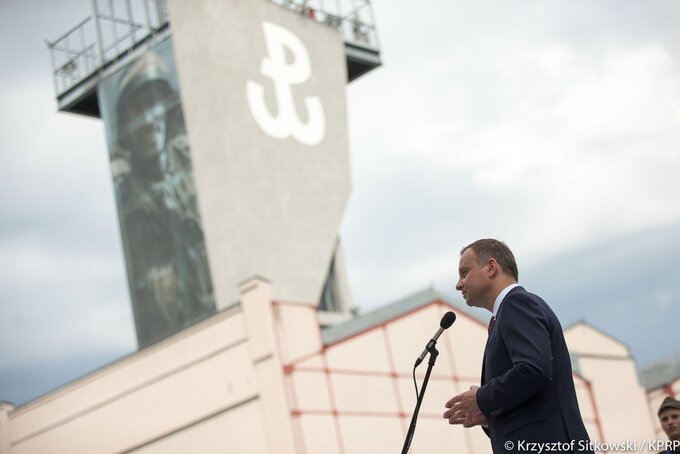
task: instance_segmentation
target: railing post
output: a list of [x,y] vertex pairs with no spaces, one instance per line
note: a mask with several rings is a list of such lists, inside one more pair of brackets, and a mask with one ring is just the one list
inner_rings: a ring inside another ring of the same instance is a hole
[[164,5],[166,3],[162,0],[156,0],[156,9],[158,24],[157,23],[157,28],[159,28],[164,24],[167,22]]
[[136,28],[134,22],[132,10],[130,2],[130,0],[126,0],[126,6],[130,31],[131,41],[132,45],[128,47],[131,48],[135,45],[136,41]]
[[55,88],[55,93],[59,94],[60,92],[58,83],[57,78],[56,67],[54,53],[54,43],[50,43],[50,42],[46,40],[46,42],[50,50],[50,57],[52,68],[52,72],[54,88]]
[[117,23],[116,24],[117,19],[115,15],[114,5],[113,0],[109,0],[109,18],[111,25],[111,30],[113,37],[114,46],[115,52],[115,58],[117,59],[120,54],[119,46],[119,42],[116,29]]
[[374,39],[374,43],[373,44],[375,48],[376,49],[380,49],[380,45],[378,35],[376,29],[374,12],[372,3],[369,0],[367,3],[371,24],[372,38]]
[[102,36],[99,19],[99,14],[97,0],[92,0],[93,10],[93,17],[96,34],[96,38],[97,46],[99,61],[99,67],[102,68],[104,64],[104,54],[103,47]]
[[80,39],[81,43],[81,49],[78,58],[80,62],[85,68],[84,72],[81,76],[88,74],[90,73],[89,63],[86,57],[86,52],[87,46],[84,33],[84,26],[81,26],[79,30]]

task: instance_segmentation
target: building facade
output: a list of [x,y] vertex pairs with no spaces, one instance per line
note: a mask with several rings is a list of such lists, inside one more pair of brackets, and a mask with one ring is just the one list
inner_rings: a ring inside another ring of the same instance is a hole
[[[448,300],[432,291],[425,291],[330,328],[321,329],[316,304],[276,300],[271,282],[256,276],[240,285],[240,302],[195,325],[16,409],[9,405],[0,406],[0,444],[3,454],[54,453],[169,453],[189,451],[207,453],[351,453],[400,452],[416,399],[411,373],[413,363],[445,312],[452,310],[458,315],[455,324],[440,337],[437,347],[440,352],[424,399],[411,453],[457,452],[475,454],[490,452],[490,443],[481,429],[451,426],[441,418],[444,403],[452,396],[479,383],[480,365],[487,334],[486,322],[471,309]],[[639,382],[635,365],[625,345],[583,321],[564,330],[574,363],[574,377],[580,408],[591,438],[599,442],[643,441],[663,438],[655,430],[646,392]],[[421,383],[425,369],[422,365],[416,376]]]

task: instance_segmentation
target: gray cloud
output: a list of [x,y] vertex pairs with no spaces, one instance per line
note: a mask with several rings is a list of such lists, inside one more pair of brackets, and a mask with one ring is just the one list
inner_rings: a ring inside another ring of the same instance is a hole
[[675,259],[680,251],[680,222],[643,230],[630,234],[583,246],[563,254],[547,257],[526,270],[525,276],[531,286],[541,291],[552,304],[560,316],[569,323],[578,319],[584,319],[627,343],[640,364],[646,365],[677,352],[678,348],[674,325],[680,314],[680,285],[674,265]]

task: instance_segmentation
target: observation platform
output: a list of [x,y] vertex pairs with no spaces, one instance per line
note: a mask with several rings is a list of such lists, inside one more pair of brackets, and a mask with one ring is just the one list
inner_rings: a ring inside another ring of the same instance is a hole
[[[96,117],[100,116],[96,87],[103,78],[118,70],[156,44],[168,38],[171,33],[166,0],[91,0],[92,14],[73,27],[56,40],[46,42],[50,52],[55,91],[59,110],[79,114]],[[380,65],[380,49],[370,0],[269,0],[296,13],[339,30],[344,38],[347,63],[347,80],[351,82]]]

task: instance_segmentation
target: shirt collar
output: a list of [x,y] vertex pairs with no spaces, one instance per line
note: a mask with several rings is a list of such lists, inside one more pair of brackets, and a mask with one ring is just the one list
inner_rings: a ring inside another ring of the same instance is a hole
[[496,317],[501,304],[504,299],[510,291],[516,287],[520,286],[519,285],[518,283],[513,283],[508,286],[501,291],[496,298],[494,302],[493,309],[492,314],[493,312],[493,317]]

